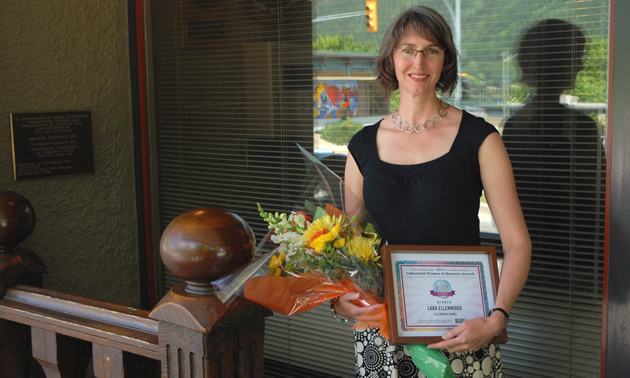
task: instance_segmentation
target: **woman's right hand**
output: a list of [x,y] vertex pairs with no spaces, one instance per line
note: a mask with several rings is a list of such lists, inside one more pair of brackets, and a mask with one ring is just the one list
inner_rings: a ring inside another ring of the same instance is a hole
[[363,315],[369,312],[379,310],[382,306],[382,304],[379,304],[367,306],[363,306],[353,303],[353,301],[358,301],[361,297],[359,293],[353,292],[349,292],[338,298],[338,300],[334,302],[334,306],[336,313],[342,317],[349,319],[357,320]]

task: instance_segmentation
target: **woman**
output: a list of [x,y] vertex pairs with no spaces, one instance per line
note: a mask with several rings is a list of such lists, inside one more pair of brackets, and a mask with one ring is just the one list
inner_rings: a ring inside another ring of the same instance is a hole
[[[388,117],[356,134],[350,143],[345,175],[346,184],[361,199],[390,244],[433,245],[479,245],[479,200],[483,189],[501,237],[504,254],[501,280],[495,304],[501,311],[495,311],[488,317],[469,320],[443,335],[444,341],[428,346],[443,350],[456,374],[470,374],[471,368],[482,372],[484,377],[503,372],[498,347],[486,344],[506,325],[507,317],[527,278],[531,251],[530,241],[518,200],[509,158],[496,129],[482,119],[442,102],[436,95],[436,89],[446,96],[451,93],[457,82],[457,53],[449,26],[438,13],[427,7],[418,6],[405,11],[396,18],[385,35],[381,48],[376,77],[388,96],[398,88],[400,93],[400,108]],[[384,376],[415,377],[420,375],[403,347],[391,347],[373,329],[355,332],[357,376]],[[348,293],[333,303],[335,311],[341,316],[356,319],[376,306],[360,307],[351,303],[359,294]]]

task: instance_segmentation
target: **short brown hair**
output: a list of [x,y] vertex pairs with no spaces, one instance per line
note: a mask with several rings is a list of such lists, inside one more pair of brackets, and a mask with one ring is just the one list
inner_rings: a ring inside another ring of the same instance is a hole
[[441,15],[431,8],[424,6],[415,6],[398,15],[392,23],[384,36],[380,49],[376,70],[377,80],[387,97],[399,87],[395,72],[393,57],[393,51],[408,32],[413,31],[422,37],[430,40],[445,51],[444,65],[442,73],[436,87],[444,95],[450,95],[456,86],[458,79],[458,70],[457,65],[458,53],[454,43],[450,27]]

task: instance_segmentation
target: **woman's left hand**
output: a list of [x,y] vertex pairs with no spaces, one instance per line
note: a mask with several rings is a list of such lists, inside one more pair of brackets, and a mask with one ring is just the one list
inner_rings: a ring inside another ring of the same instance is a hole
[[445,333],[442,337],[445,340],[437,343],[430,344],[426,347],[433,349],[445,349],[451,353],[459,351],[476,351],[489,343],[491,339],[503,329],[505,324],[505,317],[500,313],[493,313],[492,317],[480,318],[476,318],[462,322],[459,326]]

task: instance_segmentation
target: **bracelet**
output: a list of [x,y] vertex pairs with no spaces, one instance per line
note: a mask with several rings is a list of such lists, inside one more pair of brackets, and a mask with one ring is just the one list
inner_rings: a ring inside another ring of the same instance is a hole
[[348,321],[348,319],[343,318],[338,315],[334,307],[335,304],[340,297],[336,297],[336,298],[331,299],[330,304],[330,310],[332,317],[342,323],[344,323]]
[[502,308],[494,308],[489,311],[488,316],[489,317],[491,316],[493,312],[498,311],[502,313],[505,317],[505,326],[507,326],[509,321],[509,315],[506,310],[505,310]]

